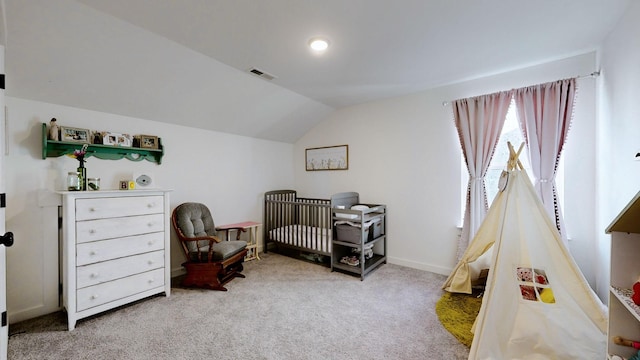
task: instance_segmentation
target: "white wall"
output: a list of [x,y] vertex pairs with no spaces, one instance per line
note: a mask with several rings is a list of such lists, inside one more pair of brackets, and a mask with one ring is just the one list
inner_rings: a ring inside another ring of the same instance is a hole
[[634,155],[640,151],[640,78],[640,45],[637,40],[640,36],[640,24],[637,20],[640,16],[640,2],[630,2],[629,7],[620,21],[606,39],[603,45],[600,60],[602,71],[602,79],[599,95],[599,119],[597,128],[598,170],[598,217],[596,233],[598,237],[597,249],[598,253],[598,284],[597,291],[601,298],[607,298],[609,285],[610,247],[610,236],[604,233],[609,224],[640,189],[640,161],[634,160]]
[[[455,252],[461,213],[460,206],[461,181],[460,166],[460,147],[449,105],[444,107],[441,102],[588,74],[595,70],[595,52],[581,55],[519,70],[460,83],[412,95],[370,103],[339,110],[295,143],[295,186],[302,195],[324,197],[339,191],[358,191],[363,202],[388,204],[388,253],[390,262],[448,275],[455,263]],[[594,272],[592,268],[594,241],[593,225],[595,217],[593,202],[584,196],[584,192],[592,193],[595,187],[594,172],[595,165],[593,142],[595,119],[595,79],[585,78],[578,81],[580,90],[575,110],[575,116],[566,148],[566,180],[569,185],[576,184],[576,188],[568,192],[566,200],[567,226],[573,239],[570,245],[578,263],[593,286]],[[342,171],[306,172],[304,166],[304,148],[336,145],[349,144],[349,170]]]
[[[58,258],[57,209],[59,198],[54,191],[63,189],[67,173],[78,166],[77,160],[67,157],[42,159],[42,124],[55,117],[60,125],[134,134],[148,134],[161,136],[165,151],[161,166],[147,161],[135,162],[124,159],[118,161],[89,158],[86,164],[88,176],[101,178],[103,188],[117,188],[118,180],[130,178],[133,172],[148,172],[154,175],[159,186],[173,190],[170,195],[172,209],[182,202],[191,201],[203,202],[210,207],[218,224],[248,220],[261,221],[263,192],[270,190],[293,187],[293,145],[167,124],[143,119],[133,118],[22,99],[7,97],[8,119],[7,135],[9,150],[5,165],[7,199],[6,228],[15,233],[15,245],[7,250],[7,300],[9,320],[15,322],[58,310]],[[171,263],[174,273],[179,272],[183,256],[172,231]]]

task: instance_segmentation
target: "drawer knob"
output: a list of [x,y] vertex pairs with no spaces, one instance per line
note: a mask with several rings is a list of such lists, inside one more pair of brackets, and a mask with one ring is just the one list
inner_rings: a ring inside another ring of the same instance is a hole
[[93,256],[97,255],[97,251],[93,250],[89,252],[89,255]]
[[148,225],[150,227],[151,227],[155,224],[153,222],[149,222]]
[[93,207],[92,207],[90,208],[89,209],[90,212],[94,212],[97,210]]
[[94,295],[96,294],[90,296],[91,301],[92,300],[94,300],[98,298],[98,295]]
[[96,232],[96,230],[94,229],[90,229],[89,232],[91,234],[95,234]]
[[149,278],[148,283],[150,283],[150,284],[154,282],[154,279],[150,279]]
[[98,276],[98,274],[96,273],[91,273],[90,276],[92,278],[97,278]]
[[151,240],[149,241],[148,242],[149,247],[150,246],[154,244],[154,242],[155,241]]
[[154,261],[153,260],[149,260],[148,263],[149,265],[153,265],[154,263]]
[[151,208],[155,207],[155,203],[148,203],[147,207],[150,208]]

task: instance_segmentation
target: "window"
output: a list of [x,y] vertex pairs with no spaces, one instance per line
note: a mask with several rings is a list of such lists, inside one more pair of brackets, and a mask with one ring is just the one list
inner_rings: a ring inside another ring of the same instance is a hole
[[[498,191],[498,183],[501,173],[506,167],[509,156],[509,150],[506,142],[511,142],[516,151],[524,139],[519,127],[515,102],[512,100],[506,116],[506,119],[500,137],[490,164],[485,177],[485,182],[488,205],[491,205]],[[463,219],[466,202],[468,180],[469,176],[464,157],[461,152],[461,172],[462,176],[461,211],[461,219]],[[519,158],[528,174],[531,172],[525,147],[521,153]]]
[[[507,142],[511,142],[516,151],[524,141],[519,125],[515,103],[513,99],[507,113],[505,122],[496,148],[485,178],[485,182],[488,202],[490,206],[498,191],[498,181],[503,170],[505,170],[509,157],[509,151]],[[531,175],[531,169],[528,158],[526,145],[520,155],[519,160],[525,168],[526,172]]]
[[[502,172],[506,167],[509,156],[509,152],[507,142],[511,142],[516,151],[524,140],[519,125],[515,101],[512,100],[510,105],[502,131],[492,159],[485,178],[486,189],[488,205],[491,205],[498,191],[498,181]],[[461,152],[461,165],[462,183],[461,196],[461,219],[463,219],[466,202],[468,179],[468,171],[463,157]],[[564,185],[564,164],[563,157],[561,157],[556,176],[556,184],[558,192],[558,199],[562,209],[564,205],[563,196]],[[526,146],[522,150],[519,159],[531,180],[533,179]]]

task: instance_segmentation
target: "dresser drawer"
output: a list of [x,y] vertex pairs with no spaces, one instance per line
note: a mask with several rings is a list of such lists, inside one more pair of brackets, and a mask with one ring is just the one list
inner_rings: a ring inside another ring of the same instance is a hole
[[77,310],[80,311],[133,295],[139,293],[155,288],[164,286],[164,269],[157,269],[151,271],[92,286],[77,290]]
[[163,213],[164,211],[164,196],[135,196],[133,197],[97,198],[85,199],[76,199],[76,221],[119,217]]
[[77,270],[77,279],[76,284],[77,288],[82,288],[102,283],[164,267],[164,250],[135,255],[78,267]]
[[110,260],[164,249],[164,231],[142,235],[90,242],[78,244],[76,247],[76,263],[78,266]]
[[159,232],[164,231],[164,214],[154,214],[152,215],[146,215],[103,219],[83,221],[76,223],[76,242],[80,243],[105,239],[136,235],[154,232]]

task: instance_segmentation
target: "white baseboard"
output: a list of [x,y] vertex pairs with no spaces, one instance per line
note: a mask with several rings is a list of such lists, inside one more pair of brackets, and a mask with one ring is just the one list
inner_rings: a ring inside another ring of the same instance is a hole
[[41,305],[43,306],[36,306],[26,309],[22,309],[18,311],[8,311],[8,321],[10,325],[23,321],[35,318],[41,316],[56,312],[62,310],[62,307],[55,307],[51,308]]
[[[454,269],[450,268],[434,265],[418,262],[408,260],[399,258],[391,257],[387,257],[389,263],[408,267],[431,272],[439,274],[448,276]],[[187,274],[183,267],[179,267],[171,269],[171,277],[173,278]],[[263,253],[260,250],[259,253]]]
[[392,257],[388,257],[388,261],[389,263],[408,267],[417,269],[431,272],[447,276],[450,275],[453,270],[452,268],[445,267],[423,263],[399,258]]

